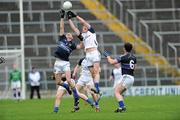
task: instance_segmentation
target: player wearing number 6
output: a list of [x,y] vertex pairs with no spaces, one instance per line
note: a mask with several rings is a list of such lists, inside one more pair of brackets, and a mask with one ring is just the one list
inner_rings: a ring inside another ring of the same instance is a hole
[[123,96],[122,97],[123,92],[124,92],[132,86],[134,82],[134,71],[136,64],[136,58],[131,52],[132,48],[133,48],[132,44],[128,43],[125,43],[124,46],[124,55],[121,56],[114,59],[110,57],[111,56],[107,53],[109,52],[104,52],[104,55],[107,59],[110,64],[114,64],[119,63],[121,64],[122,73],[122,77],[119,83],[115,86],[114,93],[115,96],[118,102],[119,106],[114,112],[125,112],[126,110],[124,103]]

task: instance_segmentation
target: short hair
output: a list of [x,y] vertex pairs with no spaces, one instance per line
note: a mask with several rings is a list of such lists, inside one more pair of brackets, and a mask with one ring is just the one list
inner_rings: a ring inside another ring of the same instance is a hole
[[32,70],[36,69],[35,68],[35,66],[32,66]]
[[133,47],[131,43],[128,42],[124,44],[124,49],[125,47],[126,52],[131,52],[131,51]]

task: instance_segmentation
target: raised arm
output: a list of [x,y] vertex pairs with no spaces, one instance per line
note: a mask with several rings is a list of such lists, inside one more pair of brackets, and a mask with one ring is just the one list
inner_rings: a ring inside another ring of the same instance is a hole
[[109,63],[113,65],[117,63],[118,63],[117,59],[113,59],[109,56],[107,56],[107,59]]
[[60,33],[59,33],[61,37],[64,33],[64,18],[61,18],[60,23]]
[[114,64],[118,63],[118,60],[116,59],[111,58],[110,54],[111,53],[105,50],[103,53],[103,54],[107,59],[107,60],[109,63],[114,65]]
[[64,19],[65,11],[61,9],[59,13],[60,13],[60,18],[61,16],[60,23],[60,35],[61,37],[64,33]]
[[77,64],[74,69],[73,72],[72,77],[75,79],[76,78],[79,66],[78,64]]
[[113,69],[109,78],[110,81],[114,80],[114,78]]
[[80,32],[78,28],[76,27],[71,19],[69,19],[69,23],[71,28],[76,34],[78,37],[80,34]]
[[91,28],[89,27],[91,27],[89,23],[81,17],[80,16],[76,16],[77,19],[85,26],[89,29]]
[[76,49],[80,49],[84,48],[84,46],[83,41],[79,41],[81,42],[76,46]]

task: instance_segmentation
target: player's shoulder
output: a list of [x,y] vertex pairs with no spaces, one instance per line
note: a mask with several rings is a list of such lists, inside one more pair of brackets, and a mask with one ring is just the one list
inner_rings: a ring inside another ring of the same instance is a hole
[[95,31],[93,27],[91,25],[90,28],[87,30],[90,31],[88,32],[95,33]]
[[134,59],[136,59],[136,56],[133,54],[130,56]]
[[59,35],[59,41],[66,39],[67,39],[64,33],[63,35]]

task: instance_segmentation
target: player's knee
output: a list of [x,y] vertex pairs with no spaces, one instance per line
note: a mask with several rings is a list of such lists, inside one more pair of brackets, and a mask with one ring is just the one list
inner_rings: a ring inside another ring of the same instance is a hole
[[117,88],[115,88],[114,93],[115,95],[120,94],[119,89]]
[[99,74],[100,71],[99,68],[94,68],[93,74],[94,73],[95,74]]
[[59,85],[63,85],[64,82],[60,80],[61,81],[57,81],[58,86]]
[[56,100],[59,100],[59,95],[56,95],[55,99],[56,97]]

